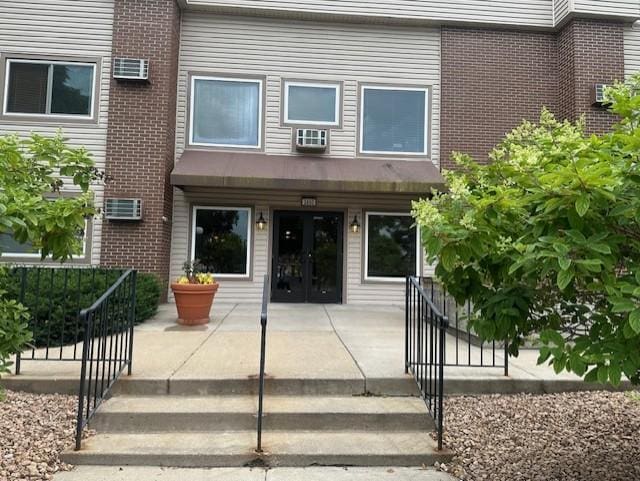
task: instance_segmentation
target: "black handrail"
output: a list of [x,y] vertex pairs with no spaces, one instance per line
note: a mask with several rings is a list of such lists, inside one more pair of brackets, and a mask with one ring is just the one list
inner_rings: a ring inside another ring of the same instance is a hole
[[443,433],[444,411],[443,401],[444,393],[444,377],[446,332],[449,326],[449,320],[434,304],[416,277],[406,277],[405,316],[405,373],[411,372],[418,386],[421,396],[425,403],[435,422],[438,446],[439,451],[443,446]]
[[261,329],[260,371],[259,374],[258,411],[257,424],[257,444],[256,453],[262,453],[262,433],[263,409],[264,387],[265,368],[266,346],[266,332],[268,320],[269,282],[269,278],[266,274],[264,278],[262,303],[260,319]]
[[78,403],[76,438],[76,451],[81,448],[82,434],[83,430],[97,410],[122,372],[127,368],[129,376],[132,372],[133,338],[135,319],[136,289],[136,270],[129,269],[119,277],[117,281],[107,289],[91,307],[82,310],[79,316],[81,324],[84,328],[84,335]]

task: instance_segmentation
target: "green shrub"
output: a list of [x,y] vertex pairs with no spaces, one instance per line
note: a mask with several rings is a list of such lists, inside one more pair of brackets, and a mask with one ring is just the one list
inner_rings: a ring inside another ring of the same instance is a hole
[[[80,310],[90,307],[122,274],[123,270],[95,268],[34,268],[27,268],[24,280],[22,269],[9,269],[5,276],[0,277],[0,288],[5,290],[9,299],[20,300],[29,311],[29,325],[33,333],[35,347],[63,345],[80,342],[84,335],[84,328],[79,324],[78,314]],[[141,323],[156,314],[161,292],[161,284],[153,274],[138,273],[136,289],[136,322]],[[124,304],[113,301],[109,308],[124,310]]]

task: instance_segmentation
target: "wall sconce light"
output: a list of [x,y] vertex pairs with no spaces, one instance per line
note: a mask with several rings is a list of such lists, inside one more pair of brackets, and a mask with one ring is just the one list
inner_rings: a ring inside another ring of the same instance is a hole
[[356,234],[359,232],[360,228],[360,224],[358,220],[357,215],[355,215],[353,220],[350,225],[350,229],[352,233]]
[[263,214],[261,211],[259,218],[256,222],[257,229],[261,231],[265,229],[267,225],[267,221],[264,219]]

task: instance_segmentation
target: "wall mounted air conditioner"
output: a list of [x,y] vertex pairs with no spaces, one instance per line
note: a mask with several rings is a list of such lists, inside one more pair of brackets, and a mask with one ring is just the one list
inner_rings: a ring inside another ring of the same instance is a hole
[[109,220],[142,220],[142,199],[118,198],[110,198],[105,200],[105,218]]
[[608,103],[608,102],[605,96],[605,90],[608,85],[606,84],[594,84],[592,91],[592,103],[595,105],[604,105]]
[[145,59],[115,58],[113,65],[113,76],[115,79],[128,80],[136,80],[147,81],[148,79],[149,61]]
[[325,151],[328,145],[328,135],[327,130],[302,128],[295,129],[295,144],[296,150],[304,152],[321,152]]

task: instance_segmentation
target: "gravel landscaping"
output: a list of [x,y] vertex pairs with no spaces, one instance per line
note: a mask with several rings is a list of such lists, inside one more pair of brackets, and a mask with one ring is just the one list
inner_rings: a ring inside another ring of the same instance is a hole
[[71,468],[60,461],[59,454],[73,445],[75,429],[77,397],[60,395],[46,395],[7,391],[5,400],[0,402],[0,481],[11,481],[18,480],[23,481],[49,480],[53,478],[53,473]]
[[499,395],[464,397],[451,397],[445,401],[445,445],[456,453],[454,463],[440,467],[460,479],[471,480],[512,481],[516,480],[539,481],[623,481],[640,480],[640,396],[635,393],[586,392],[546,395]]

